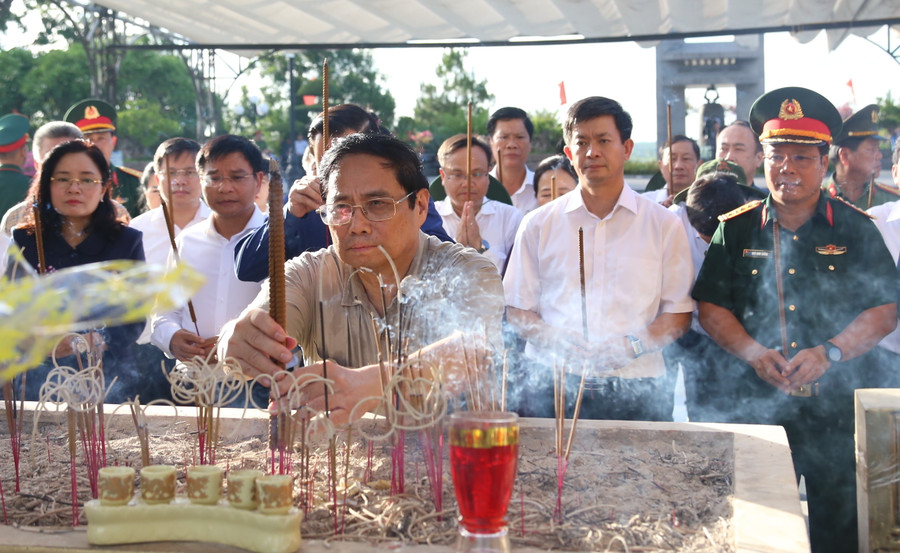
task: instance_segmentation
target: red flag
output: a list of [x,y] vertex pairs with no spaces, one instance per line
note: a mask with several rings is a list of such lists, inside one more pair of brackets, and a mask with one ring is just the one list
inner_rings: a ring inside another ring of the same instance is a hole
[[855,91],[853,85],[852,79],[849,79],[846,84],[850,89],[852,96],[854,104],[856,104],[856,100]]
[[316,104],[318,99],[318,96],[314,95],[303,95],[303,103],[307,106]]
[[560,105],[564,105],[567,104],[566,94],[564,81],[561,81],[558,86],[559,86]]

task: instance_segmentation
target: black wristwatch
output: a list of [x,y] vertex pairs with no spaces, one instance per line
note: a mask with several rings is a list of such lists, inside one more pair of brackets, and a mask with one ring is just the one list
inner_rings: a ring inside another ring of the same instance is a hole
[[483,254],[485,252],[490,248],[490,244],[485,240],[482,240],[481,247],[476,250],[479,254]]
[[830,341],[827,341],[822,344],[825,349],[828,360],[832,362],[838,362],[842,361],[843,357],[843,353],[840,348]]

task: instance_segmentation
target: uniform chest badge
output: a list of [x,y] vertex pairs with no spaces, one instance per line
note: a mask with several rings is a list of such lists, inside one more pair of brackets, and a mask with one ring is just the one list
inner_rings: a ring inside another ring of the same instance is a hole
[[847,252],[847,247],[843,246],[838,246],[831,244],[815,248],[816,252],[821,255],[841,255]]
[[742,257],[747,258],[768,258],[772,256],[772,251],[768,250],[748,249],[744,249]]

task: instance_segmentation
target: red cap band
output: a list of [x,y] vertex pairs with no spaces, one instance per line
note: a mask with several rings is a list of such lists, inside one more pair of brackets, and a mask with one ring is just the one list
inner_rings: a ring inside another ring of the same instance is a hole
[[6,153],[11,152],[25,145],[27,141],[28,135],[26,134],[16,141],[11,144],[0,146],[0,153]]

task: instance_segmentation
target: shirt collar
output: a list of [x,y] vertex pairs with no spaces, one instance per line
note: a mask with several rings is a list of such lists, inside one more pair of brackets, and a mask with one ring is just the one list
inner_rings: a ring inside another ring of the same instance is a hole
[[[622,190],[613,208],[607,217],[611,217],[619,208],[626,209],[633,213],[637,213],[637,194],[627,183],[623,183]],[[566,199],[565,213],[569,213],[581,209],[589,213],[584,203],[582,192],[582,186],[579,184],[571,193],[565,194],[561,197]]]

